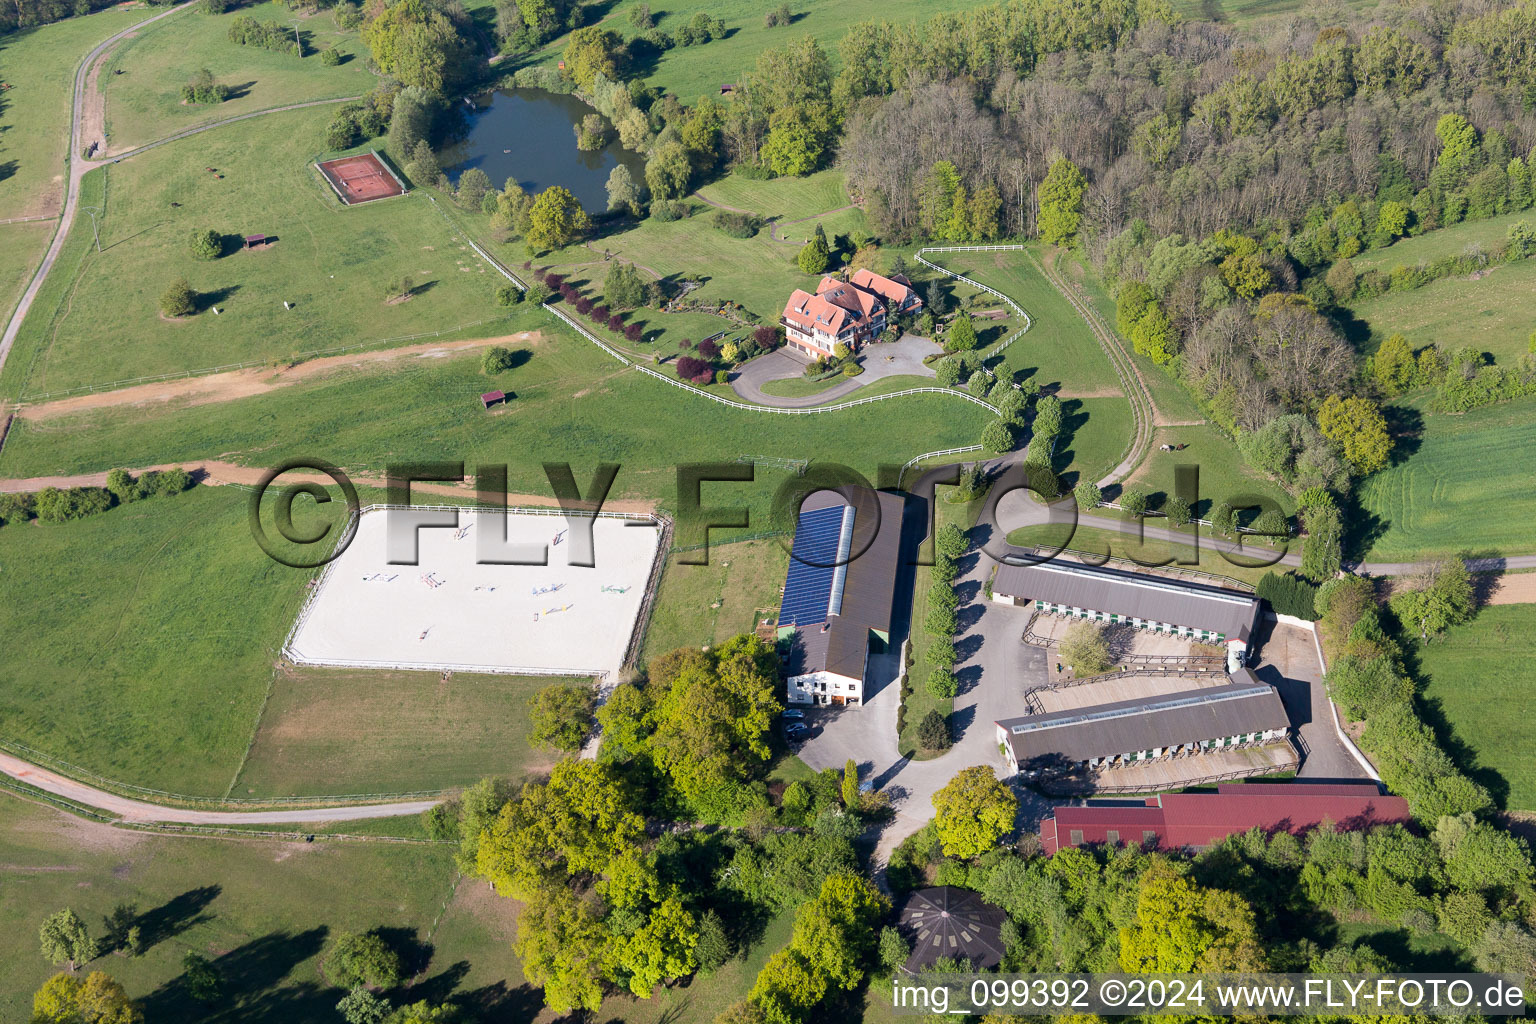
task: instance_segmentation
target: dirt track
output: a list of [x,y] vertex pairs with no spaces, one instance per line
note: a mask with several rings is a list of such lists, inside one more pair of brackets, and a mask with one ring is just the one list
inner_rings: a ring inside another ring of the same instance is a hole
[[[235,485],[256,486],[268,470],[261,466],[247,466],[216,460],[207,460],[142,467],[128,470],[135,476],[148,471],[160,471],[179,467],[189,470],[203,486]],[[0,493],[35,492],[47,487],[59,488],[105,486],[108,472],[102,471],[97,473],[10,479],[0,479]],[[472,476],[461,485],[424,482],[412,482],[411,494],[433,494],[455,497],[473,497],[476,492]],[[655,509],[654,503],[636,500],[608,499],[603,506],[604,510],[633,513],[648,513]],[[559,504],[551,494],[512,494],[507,496],[510,504],[555,508]],[[285,483],[308,482],[334,486],[334,481],[323,473],[284,473],[280,479]],[[360,486],[382,488],[388,484],[383,476],[351,475],[351,482]]]
[[510,343],[541,343],[542,335],[537,332],[523,332],[516,335],[446,342],[437,342],[319,358],[278,369],[259,368],[178,379],[77,396],[20,408],[16,413],[17,418],[40,421],[88,410],[126,406],[139,406],[185,399],[190,406],[251,397],[340,369],[363,366],[372,363],[410,358],[440,358],[454,352]]

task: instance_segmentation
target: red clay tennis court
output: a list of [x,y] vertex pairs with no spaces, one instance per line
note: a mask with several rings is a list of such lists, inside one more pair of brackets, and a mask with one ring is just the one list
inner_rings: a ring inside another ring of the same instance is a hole
[[364,154],[323,162],[316,165],[343,203],[353,205],[378,199],[405,194],[406,188],[374,151]]

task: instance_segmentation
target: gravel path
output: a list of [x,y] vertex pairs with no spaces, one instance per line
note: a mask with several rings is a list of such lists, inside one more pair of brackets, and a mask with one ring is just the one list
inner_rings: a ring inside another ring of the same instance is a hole
[[44,791],[105,812],[124,821],[216,825],[307,823],[361,820],[418,814],[437,804],[437,800],[419,800],[390,803],[271,811],[202,811],[167,807],[122,797],[90,786],[5,753],[0,753],[0,772]]

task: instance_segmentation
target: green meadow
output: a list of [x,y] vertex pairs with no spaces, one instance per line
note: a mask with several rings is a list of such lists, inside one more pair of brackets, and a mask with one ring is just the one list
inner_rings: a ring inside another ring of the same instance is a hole
[[0,36],[0,81],[10,87],[0,91],[0,220],[46,214],[55,216],[62,210],[64,164],[78,154],[68,154],[71,92],[77,67],[92,47],[121,30],[153,15],[154,11],[142,8],[132,10],[112,9]]
[[1440,714],[1454,739],[1468,749],[1477,768],[1496,775],[1504,783],[1503,806],[1509,810],[1536,811],[1536,742],[1526,728],[1511,728],[1511,724],[1523,720],[1536,697],[1536,604],[1485,606],[1469,624],[1452,628],[1442,637],[1417,649],[1423,699]]
[[1388,335],[1401,332],[1416,349],[1435,344],[1447,352],[1469,345],[1492,356],[1500,365],[1512,365],[1520,356],[1530,351],[1530,337],[1535,323],[1530,312],[1536,305],[1536,259],[1491,267],[1482,278],[1473,281],[1461,276],[1438,280],[1413,290],[1389,293],[1354,305],[1351,312],[1369,325],[1372,348]]
[[[67,249],[25,324],[6,377],[23,372],[32,395],[135,378],[371,343],[448,328],[498,315],[492,294],[504,280],[469,248],[423,194],[350,207],[342,206],[310,165],[331,112],[329,107],[279,114],[180,141],[87,175],[83,197],[104,207],[97,253],[89,217],[76,220]],[[198,313],[168,321],[158,310],[158,296],[178,277],[186,277],[197,294]],[[210,261],[195,259],[188,244],[191,232],[207,228],[226,236],[224,256]],[[239,237],[257,232],[277,239],[263,250],[240,249]],[[408,299],[398,300],[399,282],[409,276],[413,285]]]
[[0,324],[6,323],[29,283],[50,241],[54,225],[51,221],[0,225]]
[[[165,1024],[198,1024],[215,1019],[267,1024],[338,1019],[333,1008],[344,992],[324,975],[326,945],[342,932],[388,927],[427,952],[411,998],[452,996],[498,1020],[532,1021],[539,1005],[538,994],[524,986],[510,943],[516,904],[487,894],[484,884],[457,880],[451,846],[337,841],[304,842],[160,836],[98,824],[0,793],[0,881],[7,895],[0,908],[0,1017],[27,1020],[33,991],[58,970],[39,955],[37,935],[44,916],[70,906],[99,937],[103,918],[121,904],[134,904],[148,949],[141,957],[107,953],[88,966],[115,976],[144,1008],[148,1019]],[[178,980],[188,952],[211,958],[225,981],[216,1009],[190,999]]]
[[[296,103],[366,94],[379,80],[365,68],[369,53],[356,32],[341,32],[330,10],[296,14],[278,6],[256,4],[219,15],[206,15],[195,8],[149,27],[116,46],[104,66],[100,79],[105,100],[109,152],[120,152],[207,123],[255,111]],[[295,22],[306,49],[303,58],[234,43],[228,37],[230,23],[243,16],[293,29]],[[182,103],[181,86],[204,68],[233,91],[230,98],[217,105]],[[321,63],[318,51],[332,46],[344,56],[341,64],[330,68]],[[317,152],[324,147],[317,134],[311,148]]]
[[1359,503],[1371,519],[1359,526],[1370,541],[1367,558],[1380,561],[1410,560],[1463,551],[1519,553],[1529,549],[1531,537],[1532,496],[1529,471],[1521,465],[1521,454],[1536,449],[1536,424],[1529,399],[1474,410],[1464,415],[1426,415],[1421,438],[1412,439],[1418,450],[1403,453],[1403,460],[1361,481],[1358,491]]

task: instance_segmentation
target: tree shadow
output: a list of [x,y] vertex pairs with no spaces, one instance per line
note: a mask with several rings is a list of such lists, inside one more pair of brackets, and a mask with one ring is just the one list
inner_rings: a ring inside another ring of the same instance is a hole
[[173,898],[159,907],[136,916],[132,924],[140,929],[141,940],[146,950],[177,935],[195,925],[210,920],[212,915],[202,913],[222,891],[222,886],[216,884],[191,889]]
[[250,94],[250,90],[257,84],[254,80],[236,85],[231,85],[225,101],[243,98]]
[[1390,464],[1394,466],[1400,465],[1416,454],[1422,445],[1424,426],[1424,416],[1420,410],[1408,406],[1390,405],[1382,409],[1387,425],[1388,433],[1393,439],[1393,448],[1390,455]]
[[0,161],[0,182],[3,182],[16,174],[19,168],[19,163],[15,160]]
[[956,653],[956,663],[961,664],[968,661],[976,656],[984,645],[985,639],[982,635],[973,633],[956,639],[955,643]]
[[412,297],[425,294],[435,288],[438,283],[436,280],[427,280],[413,285],[405,294]]
[[264,935],[215,959],[212,964],[222,980],[223,997],[213,1007],[192,999],[179,975],[141,1000],[147,1020],[195,1020],[207,1024],[289,1024],[293,1021],[315,1021],[332,1019],[340,990],[310,982],[282,985],[298,965],[320,953],[329,930],[322,926],[302,932],[277,931]]
[[204,292],[194,292],[193,304],[196,312],[201,313],[227,302],[229,298],[241,289],[241,285],[235,284]]

